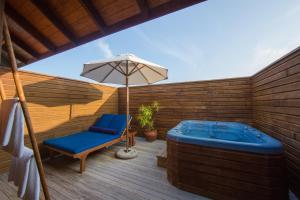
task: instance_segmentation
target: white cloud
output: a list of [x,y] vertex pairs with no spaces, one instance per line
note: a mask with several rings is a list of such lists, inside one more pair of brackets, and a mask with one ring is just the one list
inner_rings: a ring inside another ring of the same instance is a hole
[[[300,37],[300,36],[296,36],[294,37],[289,37],[288,41],[286,41],[283,43],[279,43],[275,46],[273,45],[265,45],[267,44],[261,45],[263,44],[257,45],[254,49],[253,54],[253,58],[251,64],[252,67],[251,70],[255,70],[257,71],[262,68],[265,67],[273,62],[274,62],[280,58],[293,50],[298,47],[299,47]],[[276,43],[275,41],[274,39],[274,43]]]
[[271,63],[283,56],[290,51],[286,48],[277,48],[267,47],[257,46],[254,51],[253,60],[253,64],[259,68],[263,66],[266,66]]
[[108,43],[106,42],[102,39],[101,39],[97,41],[97,45],[100,49],[101,52],[105,58],[109,58],[113,57],[113,53]]
[[196,68],[200,67],[202,59],[202,51],[196,45],[192,44],[180,44],[176,43],[178,44],[169,44],[168,46],[164,46],[164,48],[161,48],[164,52],[165,53],[169,55],[174,57],[174,58],[179,60],[187,65],[186,67],[189,67]]
[[172,57],[185,64],[186,64],[186,67],[198,68],[201,66],[203,55],[202,51],[196,44],[192,43],[176,41],[171,43],[166,41],[161,40],[159,41],[152,39],[144,32],[140,29],[136,28],[134,30],[139,37],[150,47],[162,53]]
[[283,16],[283,18],[288,18],[292,17],[296,15],[299,15],[300,11],[300,3],[299,5],[291,7],[290,9],[286,11],[286,12]]

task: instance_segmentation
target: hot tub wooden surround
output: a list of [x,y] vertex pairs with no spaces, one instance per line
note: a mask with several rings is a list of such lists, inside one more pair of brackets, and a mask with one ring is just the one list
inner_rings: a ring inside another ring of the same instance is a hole
[[207,147],[192,144],[188,144],[167,140],[167,176],[170,183],[179,188],[188,191],[214,199],[227,200],[239,199],[250,200],[281,200],[288,199],[288,188],[286,174],[286,168],[283,155],[267,155],[244,152]]

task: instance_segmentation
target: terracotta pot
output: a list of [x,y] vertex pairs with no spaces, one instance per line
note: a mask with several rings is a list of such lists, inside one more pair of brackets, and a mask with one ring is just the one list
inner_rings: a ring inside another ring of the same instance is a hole
[[151,142],[156,140],[157,138],[157,130],[152,130],[150,131],[145,131],[144,135],[145,135],[147,141]]

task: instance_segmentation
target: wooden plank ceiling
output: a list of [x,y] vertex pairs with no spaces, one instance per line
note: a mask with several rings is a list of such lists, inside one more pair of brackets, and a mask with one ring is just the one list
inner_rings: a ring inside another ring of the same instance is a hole
[[[16,56],[19,62],[18,65],[23,66],[36,61],[63,51],[116,32],[175,11],[206,0],[6,0],[5,10],[15,50]],[[4,58],[6,54],[4,50],[3,54]]]

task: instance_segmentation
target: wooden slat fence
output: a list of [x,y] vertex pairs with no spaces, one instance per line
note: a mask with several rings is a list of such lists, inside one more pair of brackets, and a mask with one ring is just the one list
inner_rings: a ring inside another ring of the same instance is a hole
[[[250,78],[238,78],[234,79],[228,79],[209,81],[188,82],[184,83],[166,84],[148,86],[130,87],[130,113],[136,118],[139,106],[143,104],[146,105],[150,104],[154,101],[158,101],[161,108],[155,119],[155,126],[157,127],[159,134],[159,138],[165,138],[167,131],[183,120],[188,119],[216,120],[225,121],[237,121],[247,123],[251,123],[252,118],[251,107],[251,89]],[[124,88],[119,88],[119,112],[124,112],[126,103],[125,98],[126,92]],[[138,127],[135,119],[133,121],[133,126]]]
[[298,49],[266,68],[254,75],[252,78],[253,108],[253,123],[255,127],[282,141],[285,147],[285,151],[287,162],[290,186],[300,197],[300,49]]
[[[48,138],[60,136],[87,129],[95,120],[99,116],[103,113],[118,113],[118,93],[117,88],[94,84],[73,80],[38,74],[24,71],[20,71],[21,79],[24,86],[25,92],[28,102],[29,109],[37,139],[39,143]],[[5,92],[8,98],[14,97],[16,95],[14,83],[10,71],[0,66],[0,78],[3,83]],[[0,151],[0,172],[6,170],[10,162],[10,156],[3,151]],[[30,143],[26,134],[25,139],[28,146]]]

